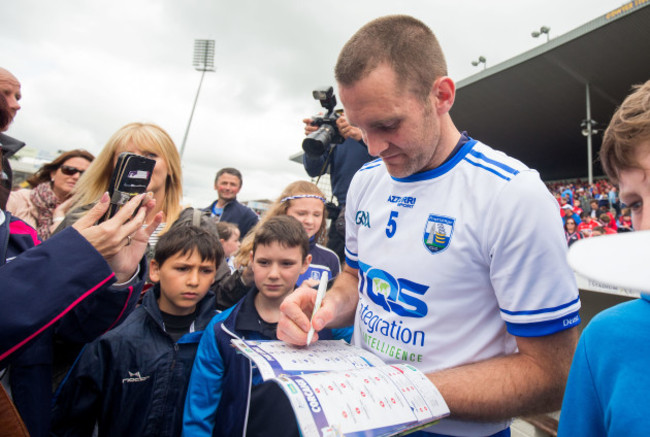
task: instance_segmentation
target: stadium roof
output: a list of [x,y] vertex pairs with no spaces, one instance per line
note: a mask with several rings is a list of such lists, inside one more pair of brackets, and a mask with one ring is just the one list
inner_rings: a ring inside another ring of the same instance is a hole
[[[545,181],[588,177],[588,157],[587,138],[581,134],[581,122],[587,119],[587,84],[589,88],[591,117],[602,131],[592,136],[593,175],[598,176],[604,174],[597,160],[602,134],[616,108],[630,92],[632,86],[650,80],[650,0],[633,0],[606,14],[524,53],[457,82],[456,100],[450,113],[458,130],[466,130],[473,137],[520,160],[539,171]],[[302,151],[289,158],[302,164]]]
[[[537,169],[545,181],[580,177],[585,179],[588,174],[587,138],[581,134],[581,122],[587,118],[587,84],[590,91],[591,119],[599,123],[597,127],[605,127],[616,108],[630,91],[632,85],[642,83],[650,78],[650,0],[634,0],[566,34],[557,37],[534,49],[458,82],[456,100],[451,111],[452,118],[459,130],[467,130],[470,135],[521,160],[529,166]],[[592,135],[594,162],[597,157],[602,135]],[[603,174],[597,162],[594,166],[594,175]]]

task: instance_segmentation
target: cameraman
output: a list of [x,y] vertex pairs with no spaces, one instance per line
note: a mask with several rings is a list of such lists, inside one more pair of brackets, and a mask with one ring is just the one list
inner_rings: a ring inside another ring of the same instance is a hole
[[[358,169],[365,163],[374,159],[369,154],[366,146],[362,139],[361,131],[349,124],[344,113],[336,121],[338,130],[345,140],[343,143],[329,147],[320,156],[309,156],[304,152],[303,157],[303,165],[309,177],[318,177],[327,172],[330,172],[331,187],[332,193],[336,198],[338,205],[330,214],[331,223],[329,229],[327,246],[337,253],[340,260],[344,260],[345,239],[344,228],[345,224],[343,211],[345,206],[347,193],[352,178]],[[313,126],[311,118],[304,118],[305,134],[308,135],[317,130],[319,126]],[[342,218],[337,222],[337,217]]]

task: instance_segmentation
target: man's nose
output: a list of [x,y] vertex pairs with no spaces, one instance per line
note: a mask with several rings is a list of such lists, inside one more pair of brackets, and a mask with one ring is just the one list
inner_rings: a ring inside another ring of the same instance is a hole
[[387,147],[388,143],[384,140],[380,134],[372,134],[365,132],[363,134],[363,139],[366,144],[368,149],[368,153],[372,156],[378,157]]
[[10,108],[16,111],[17,111],[22,108],[19,102],[15,97],[16,96],[12,96],[8,99],[8,102],[7,102]]

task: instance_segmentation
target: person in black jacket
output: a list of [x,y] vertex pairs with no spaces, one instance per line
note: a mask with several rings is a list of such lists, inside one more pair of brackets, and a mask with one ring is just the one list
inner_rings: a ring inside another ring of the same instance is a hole
[[99,436],[179,436],[181,431],[185,394],[198,344],[205,327],[216,313],[213,293],[208,291],[223,257],[223,249],[212,232],[193,225],[174,226],[160,238],[150,265],[150,278],[157,284],[145,294],[143,304],[132,313],[124,323],[85,347],[75,365],[62,384],[57,395],[53,412],[52,434],[58,436],[91,436],[97,423]]
[[[134,308],[144,281],[146,266],[140,263],[150,234],[163,218],[158,215],[150,227],[142,228],[146,211],[154,207],[141,208],[135,218],[130,218],[145,196],[141,195],[133,199],[112,219],[97,225],[93,225],[107,210],[109,198],[107,193],[82,220],[41,245],[33,228],[0,209],[0,297],[0,369],[12,365],[11,382],[13,399],[32,436],[48,435],[51,392],[50,361],[45,354],[51,347],[54,326],[79,326],[76,335],[84,340],[117,324]],[[42,352],[42,359],[29,367],[21,366],[27,355]],[[8,411],[0,407],[0,416]]]
[[236,197],[242,187],[243,179],[240,171],[234,168],[221,168],[217,173],[215,178],[214,187],[218,194],[218,198],[209,206],[203,209],[209,211],[214,218],[218,221],[224,221],[237,224],[240,231],[240,239],[243,239],[253,226],[258,222],[259,218],[253,210],[237,201]]

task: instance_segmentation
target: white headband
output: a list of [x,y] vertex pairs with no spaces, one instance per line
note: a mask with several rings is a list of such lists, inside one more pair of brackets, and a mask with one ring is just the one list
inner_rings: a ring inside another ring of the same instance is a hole
[[296,199],[301,198],[315,198],[320,200],[324,203],[326,203],[326,199],[318,195],[302,194],[304,195],[297,195],[285,197],[281,199],[281,203],[283,203],[287,201]]

